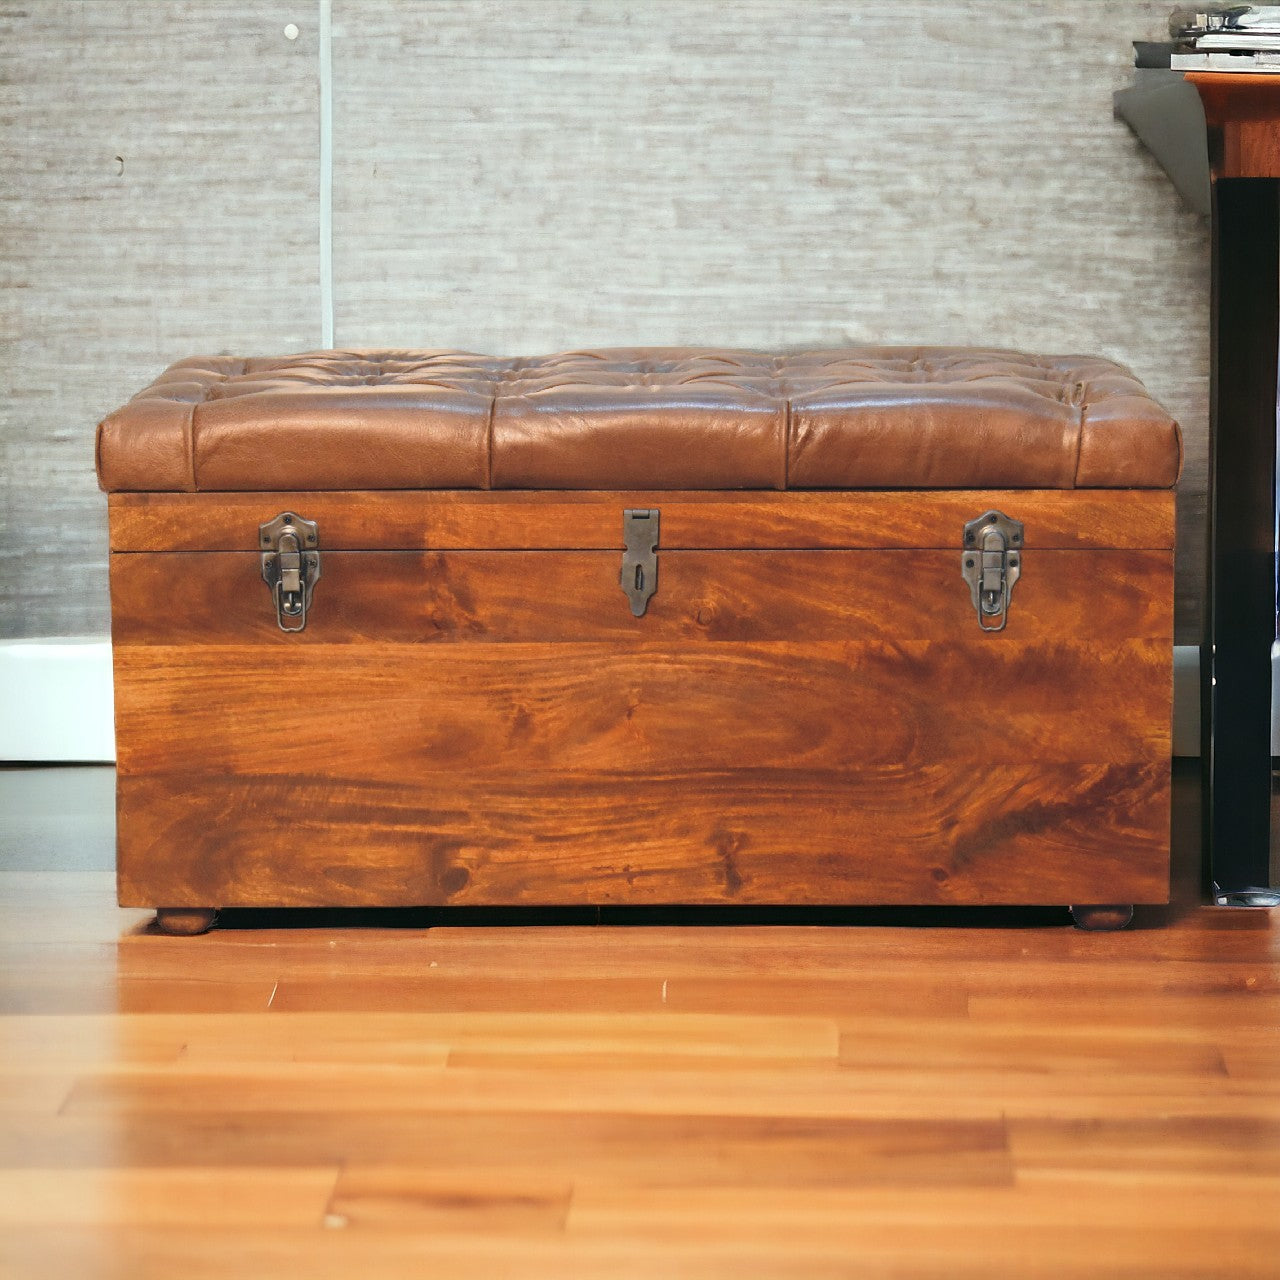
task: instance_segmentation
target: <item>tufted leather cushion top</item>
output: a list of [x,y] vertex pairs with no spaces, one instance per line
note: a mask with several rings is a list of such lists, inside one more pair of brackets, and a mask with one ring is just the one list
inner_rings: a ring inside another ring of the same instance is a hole
[[586,350],[520,360],[446,350],[330,351],[276,358],[205,357],[180,361],[99,426],[98,473],[103,488],[114,491],[231,491],[458,488],[553,489],[1165,488],[1175,484],[1182,454],[1178,427],[1127,369],[1104,359],[964,348],[860,347],[784,353],[692,348]]

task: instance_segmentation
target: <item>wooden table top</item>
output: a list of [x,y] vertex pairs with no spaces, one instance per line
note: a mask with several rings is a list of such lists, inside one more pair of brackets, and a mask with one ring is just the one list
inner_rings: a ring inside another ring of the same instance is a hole
[[1280,75],[1189,72],[1184,77],[1197,88],[1205,108],[1206,122],[1210,132],[1210,159],[1214,177],[1280,177]]

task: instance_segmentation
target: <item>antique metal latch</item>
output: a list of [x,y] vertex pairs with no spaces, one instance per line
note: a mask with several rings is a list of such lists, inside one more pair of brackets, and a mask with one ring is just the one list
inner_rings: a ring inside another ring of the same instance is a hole
[[620,579],[622,588],[628,597],[633,615],[639,617],[644,615],[649,600],[656,591],[658,570],[657,555],[659,536],[660,513],[659,509],[625,509],[624,514],[624,548]]
[[1019,577],[1024,525],[997,511],[989,511],[964,525],[964,550],[962,554],[962,573],[971,590],[972,599],[982,631],[998,632],[1005,628],[1013,588]]
[[272,592],[279,628],[287,632],[304,630],[315,583],[321,575],[317,524],[290,512],[285,512],[259,526],[262,577]]

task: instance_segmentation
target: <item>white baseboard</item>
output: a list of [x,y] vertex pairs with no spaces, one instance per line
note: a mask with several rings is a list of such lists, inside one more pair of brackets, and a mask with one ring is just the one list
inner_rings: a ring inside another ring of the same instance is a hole
[[[18,762],[113,762],[115,757],[110,643],[105,640],[43,639],[24,641],[0,641],[0,760]],[[1174,700],[1173,755],[1196,756],[1200,750],[1199,651],[1193,646],[1177,646],[1174,653]],[[1276,725],[1280,720],[1280,678],[1273,681],[1273,754],[1280,755]],[[1280,677],[1280,645],[1272,659]]]
[[108,640],[39,639],[0,641],[0,760],[19,762],[112,762],[115,758],[111,649]]

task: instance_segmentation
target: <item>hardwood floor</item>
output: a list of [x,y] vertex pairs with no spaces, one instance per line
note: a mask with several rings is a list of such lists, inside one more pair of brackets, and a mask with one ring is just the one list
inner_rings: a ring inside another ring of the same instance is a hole
[[241,913],[204,938],[159,937],[143,912],[117,910],[109,872],[0,871],[0,1275],[7,1277],[563,1277],[1129,1277],[1275,1276],[1280,1255],[1280,918],[1268,912],[1175,908],[1116,935],[1083,934],[1064,926],[1065,913],[934,915],[929,926],[763,924],[487,925],[421,927],[427,916],[270,916]]

